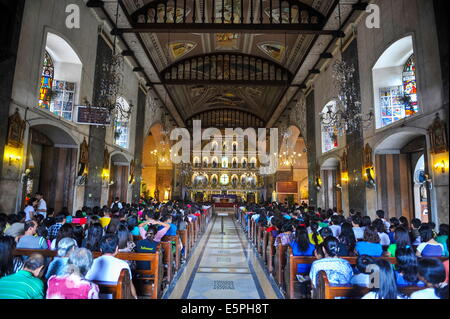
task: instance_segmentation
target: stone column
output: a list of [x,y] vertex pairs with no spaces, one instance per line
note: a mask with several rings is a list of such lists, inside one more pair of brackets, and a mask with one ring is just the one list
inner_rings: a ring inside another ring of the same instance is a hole
[[144,147],[145,131],[144,133],[145,123],[146,97],[146,93],[142,89],[138,89],[137,115],[138,114],[136,121],[136,131],[134,160],[135,162],[135,169],[134,174],[135,182],[132,187],[132,202],[137,202],[140,197],[140,191],[142,179],[142,164]]
[[[0,116],[0,153],[2,156],[0,160],[0,175],[2,175],[3,167],[3,158],[4,150],[7,139],[8,120],[10,107],[10,101],[12,93],[14,77],[15,73],[16,59],[21,31],[21,27],[25,0],[17,0],[15,1],[2,1],[0,13],[0,26],[2,31],[0,34]],[[14,207],[14,203],[8,206]]]
[[[360,130],[346,136],[346,141],[348,148],[348,157],[347,161],[349,178],[348,189],[349,207],[361,212],[363,215],[367,214],[366,209],[366,188],[362,170],[364,167],[364,142],[362,128]],[[353,65],[355,69],[354,78],[357,94],[357,99],[361,101],[360,83],[358,57],[358,52],[357,41],[355,38],[343,53],[342,57],[345,62],[350,65]]]
[[[89,132],[89,153],[88,176],[85,190],[84,205],[89,207],[100,206],[101,202],[102,188],[102,177],[101,177],[103,168],[106,130],[106,127],[100,126],[91,126]],[[102,36],[99,35],[98,41],[96,61],[96,66],[94,80],[94,91],[92,105],[95,106],[99,98],[98,94],[100,86],[100,81],[103,75],[102,69],[102,65],[104,61],[112,58],[112,51]]]
[[316,160],[317,162],[316,148],[315,123],[316,119],[314,99],[314,91],[312,90],[306,98],[306,118],[307,116],[306,125],[306,136],[308,172],[308,188],[309,206],[317,206],[317,190],[315,184],[316,172]]

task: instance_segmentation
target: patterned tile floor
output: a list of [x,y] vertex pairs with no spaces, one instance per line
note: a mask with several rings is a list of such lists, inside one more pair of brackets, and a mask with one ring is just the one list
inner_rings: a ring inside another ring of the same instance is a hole
[[172,299],[276,299],[282,296],[274,285],[273,279],[267,276],[245,235],[234,219],[231,213],[229,217],[224,217],[224,234],[221,233],[221,217],[214,217],[195,251],[168,297]]

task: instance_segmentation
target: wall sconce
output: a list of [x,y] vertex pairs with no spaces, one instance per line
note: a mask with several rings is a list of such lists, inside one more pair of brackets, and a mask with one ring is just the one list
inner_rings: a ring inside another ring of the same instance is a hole
[[319,191],[321,190],[322,186],[322,182],[320,177],[318,178],[316,178],[315,187],[316,185],[316,190]]
[[443,160],[439,162],[437,162],[434,166],[435,170],[441,170],[442,175],[443,174],[445,173],[446,165],[445,161]]
[[369,188],[375,188],[376,184],[375,181],[375,177],[374,168],[372,167],[367,167],[365,170],[364,176],[366,180],[366,186]]
[[101,177],[102,177],[102,180],[107,181],[105,180],[109,180],[110,175],[109,173],[109,169],[103,169]]
[[[18,149],[16,152],[16,149],[11,149],[11,147],[8,151],[5,147],[4,159],[8,161],[10,167],[11,166],[14,164],[18,164],[21,159],[21,157]],[[15,161],[17,163],[12,163]]]
[[344,184],[349,182],[349,177],[348,172],[341,172],[341,183]]

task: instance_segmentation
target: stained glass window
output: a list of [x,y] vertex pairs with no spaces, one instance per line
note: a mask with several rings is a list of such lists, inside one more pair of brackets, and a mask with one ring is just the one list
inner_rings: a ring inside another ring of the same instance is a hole
[[[119,146],[126,149],[128,148],[129,132],[129,118],[119,113],[117,117],[116,117],[114,129],[114,143]],[[117,98],[117,103],[120,104],[120,108],[125,112],[129,110],[129,105],[125,99],[121,97]]]
[[50,109],[52,113],[58,116],[62,116],[64,118],[68,120],[72,120],[72,113],[74,105],[76,83],[56,80],[55,79],[53,89],[54,93],[53,97],[51,101]]
[[405,117],[411,116],[417,113],[418,111],[417,87],[416,82],[416,72],[415,57],[413,53],[404,66],[403,75],[403,85],[404,95],[407,99],[407,102],[405,104]]
[[415,58],[413,53],[407,61],[403,68],[402,77],[402,85],[383,88],[380,89],[379,93],[380,99],[381,121],[381,126],[383,127],[391,124],[404,118],[412,116],[418,112],[418,103],[417,94],[416,75]]
[[39,102],[38,106],[43,109],[50,110],[51,94],[51,90],[53,86],[54,74],[54,64],[52,59],[46,50],[45,52],[41,77],[40,90]]
[[[337,136],[335,128],[331,126],[326,126],[322,124],[322,153],[325,153],[337,148],[339,146],[338,141],[338,136]],[[334,114],[336,111],[336,102],[333,101],[325,106],[323,110],[322,109],[322,114],[325,116],[330,109]]]

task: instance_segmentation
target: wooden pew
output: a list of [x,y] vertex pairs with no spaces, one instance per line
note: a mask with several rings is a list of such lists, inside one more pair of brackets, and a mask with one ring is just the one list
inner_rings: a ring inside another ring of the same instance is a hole
[[179,235],[175,235],[177,236],[164,236],[162,239],[162,241],[166,242],[170,242],[172,244],[172,248],[175,244],[175,254],[173,255],[173,259],[175,262],[175,271],[178,271],[180,267],[181,263],[181,250],[180,239]]
[[[157,249],[156,253],[138,253],[130,252],[132,253],[119,252],[115,257],[123,260],[134,261],[145,261],[150,263],[150,270],[136,270],[136,275],[133,279],[137,291],[142,292],[142,294],[137,294],[148,297],[152,299],[157,299],[161,298],[162,288],[163,284],[162,281],[164,268],[163,266],[161,249]],[[100,257],[102,253],[98,252],[93,252],[94,258]]]
[[117,282],[91,281],[98,285],[100,293],[105,294],[112,294],[113,299],[133,299],[131,292],[131,282],[130,275],[128,269],[123,269],[121,270],[119,278]]
[[182,244],[184,248],[184,253],[183,255],[184,259],[187,259],[188,255],[189,257],[190,249],[188,241],[188,233],[187,229],[183,230],[179,230],[177,231],[177,235],[180,237]]
[[256,243],[257,252],[261,255],[262,255],[262,251],[265,230],[265,227],[259,226],[258,224],[257,228]]
[[[92,281],[97,284],[101,293],[109,294],[113,294],[113,299],[133,299],[131,293],[131,282],[129,273],[127,269],[122,269],[119,278],[117,282],[112,282]],[[47,258],[53,258],[57,256],[57,251],[55,250],[24,249],[15,249],[13,253],[14,256],[30,256],[37,253]],[[98,253],[93,253],[93,257],[96,258]]]
[[164,266],[165,278],[167,278],[167,282],[165,282],[166,285],[170,284],[170,283],[174,277],[175,273],[175,269],[173,261],[174,261],[174,256],[172,252],[172,243],[169,241],[162,241],[161,240],[160,245],[162,249],[163,262]]
[[286,250],[291,247],[288,245],[282,245],[281,242],[281,238],[276,238],[278,245],[275,249],[273,272],[275,280],[279,287],[284,291],[286,290],[285,279],[284,281],[285,274],[284,274],[286,262],[285,254]]
[[[317,288],[314,289],[313,294],[313,299],[334,299],[337,297],[342,297],[355,299],[359,299],[369,292],[371,292],[369,288],[357,286],[340,286],[330,285],[327,275],[325,271],[321,271],[318,273],[317,284]],[[424,289],[424,287],[412,286],[408,286],[404,287],[399,287],[399,292],[409,297],[412,293]]]
[[[297,273],[297,264],[311,264],[317,260],[314,256],[310,257],[293,256],[292,251],[292,247],[288,246],[284,253],[286,263],[284,279],[286,288],[287,298],[290,299],[296,299],[296,291],[299,285],[298,281],[296,277]],[[397,262],[395,257],[374,257],[375,259],[380,258],[388,261],[389,263],[394,264]],[[355,265],[358,257],[340,257],[343,259],[348,260],[350,264]],[[444,261],[448,259],[447,257],[441,257],[437,259]]]
[[274,243],[274,239],[271,233],[269,233],[268,240],[266,248],[266,258],[265,262],[268,268],[269,273],[273,273],[273,266],[275,251]]
[[264,228],[262,236],[261,255],[264,262],[267,266],[267,248],[269,236],[271,236],[271,233],[267,232]]

